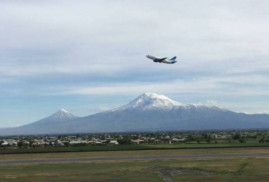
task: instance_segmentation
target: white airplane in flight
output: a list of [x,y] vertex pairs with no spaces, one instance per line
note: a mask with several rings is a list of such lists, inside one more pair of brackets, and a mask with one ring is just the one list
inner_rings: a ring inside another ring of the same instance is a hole
[[176,59],[178,57],[174,56],[173,58],[169,59],[167,57],[163,58],[159,58],[149,55],[146,56],[146,57],[152,60],[154,61],[152,62],[164,63],[169,64],[173,64],[177,62]]

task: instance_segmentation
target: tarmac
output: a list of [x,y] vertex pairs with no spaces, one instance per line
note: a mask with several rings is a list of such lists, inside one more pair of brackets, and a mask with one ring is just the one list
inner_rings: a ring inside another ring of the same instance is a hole
[[230,153],[228,154],[201,154],[179,155],[157,155],[143,156],[139,156],[109,157],[92,157],[70,158],[54,158],[38,159],[16,160],[0,160],[0,165],[19,164],[40,164],[59,163],[63,163],[84,162],[89,162],[110,161],[129,161],[150,160],[155,160],[176,159],[189,159],[210,158],[229,158],[250,157],[269,157],[269,153]]

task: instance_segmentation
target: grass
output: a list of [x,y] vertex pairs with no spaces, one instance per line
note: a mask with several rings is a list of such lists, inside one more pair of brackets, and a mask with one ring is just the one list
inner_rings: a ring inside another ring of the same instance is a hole
[[[254,181],[265,182],[269,177],[269,157],[245,157],[235,158],[231,157],[226,159],[216,158],[200,159],[154,160],[132,161],[87,162],[43,164],[0,165],[0,181],[3,182],[67,182],[110,181],[114,182],[126,181],[130,182],[135,181],[145,181],[149,182],[168,181],[184,181],[197,182],[204,181],[211,182],[216,181],[220,182],[225,181],[237,182],[246,181],[250,182]],[[37,153],[15,154],[0,154],[0,160],[14,160],[54,158],[100,157],[131,156],[163,155],[209,154],[232,153],[269,153],[269,147],[221,148],[204,148],[196,149],[192,148],[186,149],[182,148],[178,149],[171,147],[179,147],[176,145],[162,145],[157,147],[161,147],[163,150],[129,150],[107,151],[75,152],[51,153]],[[140,145],[146,147],[152,147],[149,145]]]
[[268,181],[269,177],[268,166],[269,162],[268,158],[239,158],[235,159],[226,159],[224,160],[220,159],[216,161],[212,160],[208,160],[196,162],[190,164],[196,167],[194,168],[201,171],[206,171],[208,174],[203,173],[189,174],[177,174],[173,176],[174,181],[191,181],[195,182],[202,181],[213,182],[218,181],[222,182],[223,181],[239,182],[244,181],[249,181],[247,182],[256,181],[263,182]]
[[31,153],[46,153],[67,152],[77,152],[98,151],[119,151],[140,150],[156,150],[177,149],[192,149],[213,148],[230,148],[251,147],[269,147],[269,143],[258,144],[260,143],[232,143],[210,144],[200,144],[194,143],[196,144],[151,144],[129,145],[115,145],[117,146],[109,145],[95,145],[97,146],[89,145],[84,146],[62,147],[52,147],[30,148],[0,148],[0,154],[10,154]]
[[175,155],[196,154],[205,154],[234,153],[269,153],[269,148],[265,147],[264,148],[258,147],[259,148],[251,147],[249,148],[221,148],[199,149],[180,149],[152,150],[140,150],[134,151],[136,150],[130,151],[105,151],[77,152],[55,153],[37,153],[15,154],[1,154],[0,157],[1,160],[21,160],[28,159],[26,160],[33,159],[56,158],[66,158],[87,157],[105,157],[126,156],[137,156],[158,155]]
[[[78,181],[82,182],[91,181],[145,181],[149,182],[154,181],[164,181],[164,179],[169,179],[173,181],[191,181],[189,182],[202,181],[216,181],[220,182],[225,181],[238,182],[249,181],[247,182],[255,181],[264,182],[269,179],[269,169],[268,171],[269,162],[268,158],[264,157],[254,158],[256,157],[251,157],[247,158],[236,158],[214,159],[191,159],[169,160],[157,160],[116,162],[118,161],[102,162],[76,163],[58,164],[23,165],[14,165],[0,166],[0,182],[32,182],[37,181],[41,182],[45,181],[58,182],[64,181],[65,182]],[[166,173],[162,173],[165,169]]]

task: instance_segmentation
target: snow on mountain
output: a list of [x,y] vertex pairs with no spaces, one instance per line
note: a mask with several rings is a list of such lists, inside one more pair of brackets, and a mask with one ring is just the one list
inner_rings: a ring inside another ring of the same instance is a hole
[[68,123],[69,122],[81,118],[79,117],[74,115],[68,111],[64,109],[61,109],[47,117],[32,123],[18,127],[3,129],[0,130],[0,135],[20,135],[39,134],[62,133],[66,133],[66,128],[69,128]]
[[38,121],[31,123],[27,125],[22,126],[22,128],[27,128],[27,129],[31,128],[42,127],[43,129],[48,128],[53,128],[53,126],[64,124],[69,121],[74,120],[79,118],[79,117],[74,115],[68,111],[64,109],[61,109],[51,115]]
[[163,95],[161,95],[154,93],[144,93],[126,105],[121,107],[115,110],[135,109],[147,110],[154,109],[170,109],[174,107],[182,106],[182,104],[167,97]]
[[183,104],[177,101],[175,101],[163,95],[161,95],[154,93],[144,93],[132,101],[125,105],[121,107],[114,109],[110,110],[113,111],[132,110],[134,109],[139,110],[158,110],[162,109],[166,110],[177,109],[179,108],[187,110],[206,110],[210,109],[215,110],[228,111],[227,109],[223,109],[216,106],[208,106],[200,104]]
[[73,119],[78,117],[74,115],[68,111],[64,109],[60,109],[60,110],[51,115],[52,116],[47,117],[47,119],[58,120],[60,120]]

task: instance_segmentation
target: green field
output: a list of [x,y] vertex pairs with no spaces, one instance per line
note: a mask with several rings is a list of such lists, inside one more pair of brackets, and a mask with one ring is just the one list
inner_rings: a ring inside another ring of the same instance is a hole
[[128,151],[105,151],[93,152],[95,151],[87,152],[72,152],[50,153],[38,153],[16,154],[1,154],[0,157],[1,160],[14,160],[35,159],[58,158],[64,158],[87,157],[105,157],[128,156],[138,156],[161,155],[175,155],[198,154],[210,154],[233,153],[269,153],[269,148],[267,147],[257,147],[259,148],[251,147],[247,147],[245,148],[221,148],[199,149],[177,149],[155,150],[140,150],[134,151],[136,150]]
[[269,147],[269,143],[225,143],[213,144],[201,143],[203,144],[194,143],[192,144],[188,143],[186,144],[144,144],[134,145],[136,144],[130,145],[89,145],[81,146],[59,147],[46,147],[34,148],[30,147],[26,148],[13,148],[9,147],[5,148],[0,148],[0,154],[10,154],[31,153],[45,153],[66,152],[77,152],[98,151],[118,151],[139,150],[156,150],[177,149],[192,149],[213,148],[224,148],[257,147]]
[[27,165],[18,165],[0,166],[0,182],[11,182],[46,181],[116,181],[163,181],[167,180],[180,181],[247,181],[268,181],[269,177],[269,172],[268,168],[269,162],[268,158],[230,158],[231,159],[183,160],[164,160],[148,161],[126,162],[115,162],[81,163],[57,164]]
[[[61,181],[70,182],[77,181],[81,182],[96,181],[157,181],[215,181],[229,181],[234,182],[239,181],[255,181],[264,182],[269,180],[269,157],[244,157],[234,158],[230,158],[187,159],[159,160],[125,161],[93,162],[84,162],[53,164],[35,164],[13,165],[0,165],[0,182],[36,182]],[[53,153],[33,154],[20,154],[0,155],[1,159],[11,160],[51,158],[70,157],[89,157],[112,156],[135,156],[156,155],[194,154],[217,153],[269,153],[269,148],[246,148],[224,149],[201,149],[161,150],[131,151],[97,152]]]

